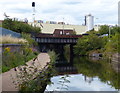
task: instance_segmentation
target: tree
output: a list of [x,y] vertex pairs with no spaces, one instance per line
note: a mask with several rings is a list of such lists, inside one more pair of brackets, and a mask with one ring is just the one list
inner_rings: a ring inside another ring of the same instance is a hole
[[2,24],[2,28],[3,26],[4,28],[12,30],[12,26],[13,24],[12,19],[5,19]]
[[111,30],[111,34],[114,35],[116,34],[114,33],[118,33],[116,32],[120,33],[120,27],[119,26],[115,26],[110,29]]
[[100,32],[96,31],[92,30],[93,31],[88,31],[87,34],[98,34]]
[[83,37],[78,39],[77,43],[78,44],[74,46],[74,50],[75,54],[84,55],[88,54],[86,53],[92,50],[94,50],[101,49],[103,46],[102,38],[98,37],[97,35],[91,34],[87,36],[83,36]]
[[102,36],[104,34],[108,34],[109,32],[109,26],[107,25],[103,25],[101,26],[100,27],[99,32]]
[[116,34],[111,37],[113,38],[110,38],[110,41],[106,43],[105,47],[106,51],[104,52],[109,52],[114,53],[119,52],[120,54],[120,42],[119,41],[120,33],[116,32],[118,33],[114,33]]
[[12,21],[12,19],[5,19],[3,22],[2,28],[3,27],[7,29],[12,30],[19,33],[25,32],[23,33],[32,33],[30,32],[40,33],[41,31],[40,27],[34,27],[30,25],[23,22],[17,21]]

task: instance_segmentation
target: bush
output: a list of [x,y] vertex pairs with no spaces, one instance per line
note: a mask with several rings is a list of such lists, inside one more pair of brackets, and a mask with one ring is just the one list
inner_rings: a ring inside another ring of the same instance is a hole
[[78,55],[86,55],[87,53],[88,52],[92,50],[101,49],[103,46],[103,42],[101,37],[100,39],[97,35],[91,34],[92,35],[84,36],[78,39],[77,43],[74,47],[74,53]]
[[32,33],[30,32],[40,33],[41,31],[40,27],[34,27],[26,23],[25,23],[18,21],[12,21],[12,19],[5,19],[2,24],[2,27],[7,29],[12,30],[19,33],[25,32],[23,33]]
[[37,56],[38,55],[35,55],[31,48],[27,48],[24,46],[22,46],[21,51],[22,52],[12,52],[11,53],[10,48],[5,48],[4,52],[2,54],[2,72],[5,72],[13,68],[18,66],[23,65],[27,62],[33,58]]
[[116,52],[120,53],[120,43],[119,45],[120,42],[119,41],[120,33],[116,33],[116,34],[111,37],[113,38],[109,38],[111,39],[106,43],[105,48],[106,49],[105,52],[108,53],[108,52],[112,54],[111,55],[114,53],[118,53]]
[[[15,87],[18,87],[20,92],[21,93],[32,92],[36,92],[43,93],[46,87],[46,85],[51,83],[50,80],[50,79],[56,72],[54,69],[54,63],[56,59],[56,55],[55,52],[51,51],[49,51],[50,58],[50,60],[51,58],[50,63],[47,64],[44,68],[40,68],[39,66],[39,68],[35,65],[35,61],[37,58],[37,57],[31,61],[34,61],[31,63],[34,63],[30,66],[26,65],[27,66],[20,67],[16,70],[17,72],[17,81],[13,82],[18,86]],[[39,63],[39,60],[38,61]]]

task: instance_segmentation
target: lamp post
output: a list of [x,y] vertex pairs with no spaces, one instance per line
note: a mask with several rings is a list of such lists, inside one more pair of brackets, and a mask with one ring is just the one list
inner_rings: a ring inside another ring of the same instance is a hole
[[110,39],[111,31],[111,25],[109,25],[109,41],[110,43]]
[[64,16],[63,19],[63,30],[62,34],[64,35]]
[[[98,22],[97,24],[97,29],[99,32]],[[96,18],[97,21],[99,18]]]

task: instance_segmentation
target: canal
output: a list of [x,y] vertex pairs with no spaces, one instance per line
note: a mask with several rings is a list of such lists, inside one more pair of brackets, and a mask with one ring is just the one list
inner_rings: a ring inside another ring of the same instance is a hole
[[53,77],[51,79],[52,84],[48,85],[47,86],[45,91],[118,91],[120,88],[120,83],[119,85],[120,77],[119,79],[120,75],[119,71],[117,71],[114,63],[115,62],[111,62],[109,59],[105,58],[86,57],[85,57],[65,55],[65,53],[63,53],[63,51],[59,54],[58,60],[56,61],[55,68],[56,72],[57,70],[57,75],[56,75]]
[[71,51],[70,45],[52,45],[48,47],[48,45],[46,46],[49,48],[44,50],[54,50],[58,56],[58,58],[56,61],[55,66],[55,70],[57,74],[54,75],[50,80],[51,80],[51,84],[48,84],[45,91],[81,91],[117,91],[120,89],[120,82],[119,84],[120,78],[120,74],[119,70],[120,64],[115,64],[117,63],[113,62],[109,59],[101,57],[102,58],[96,57],[89,57],[77,56],[73,54],[75,52]]

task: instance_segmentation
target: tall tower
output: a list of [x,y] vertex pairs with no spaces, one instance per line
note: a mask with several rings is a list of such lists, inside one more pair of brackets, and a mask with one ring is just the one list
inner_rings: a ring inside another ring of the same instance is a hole
[[87,31],[89,31],[93,29],[94,27],[94,16],[93,16],[90,14],[89,14],[85,16],[85,24],[87,27]]
[[35,26],[35,2],[32,2],[33,12],[32,16],[33,14],[33,26]]
[[118,26],[120,26],[120,0],[118,3]]
[[85,22],[85,27],[87,25],[86,22],[86,15],[84,20]]

